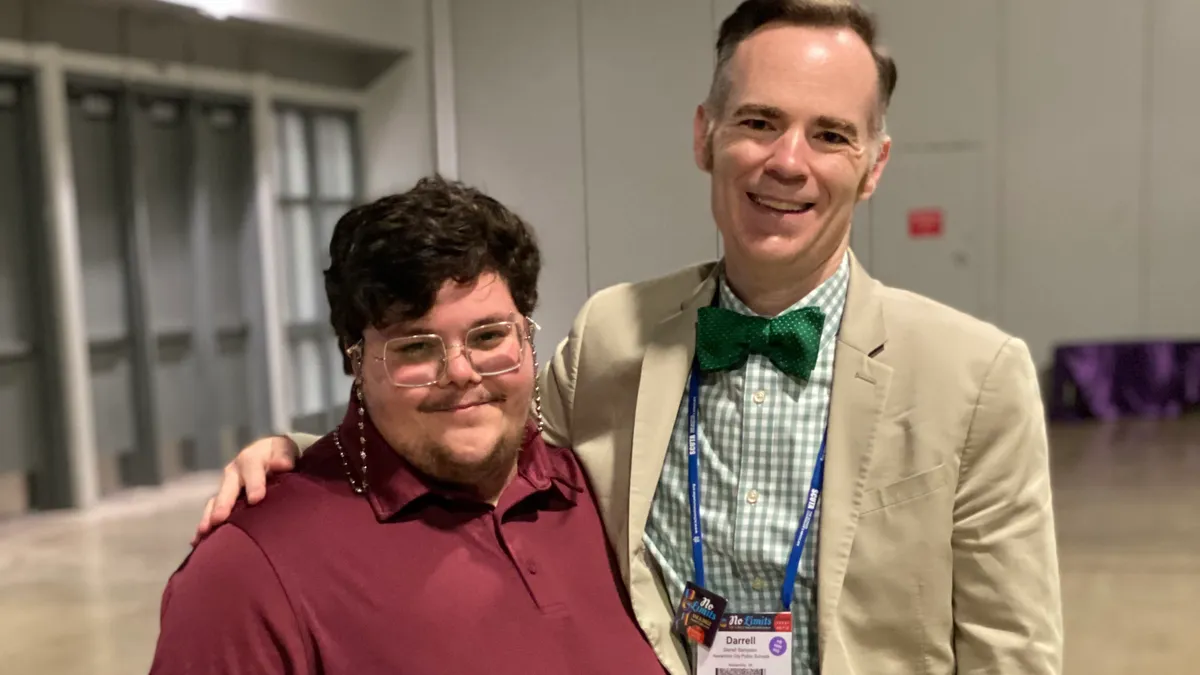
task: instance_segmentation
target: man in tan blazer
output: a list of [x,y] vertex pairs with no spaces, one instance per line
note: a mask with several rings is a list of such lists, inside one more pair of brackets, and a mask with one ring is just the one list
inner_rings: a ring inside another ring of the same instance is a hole
[[[896,79],[895,64],[875,46],[873,18],[847,0],[747,0],[721,25],[712,89],[694,121],[696,163],[711,176],[713,216],[724,241],[724,258],[649,281],[604,289],[589,300],[539,380],[547,441],[575,449],[592,483],[638,622],[669,672],[682,675],[694,668],[692,650],[671,629],[672,612],[687,582],[697,582],[703,564],[708,589],[728,599],[730,612],[790,611],[794,619],[792,672],[855,675],[898,673],[1052,675],[1061,672],[1062,625],[1045,426],[1033,362],[1024,344],[986,323],[871,279],[847,248],[853,207],[873,193],[892,149],[883,124]],[[251,502],[261,498],[263,472],[285,468],[291,447],[259,442],[232,464],[221,494],[209,504],[201,531],[222,520],[243,482]],[[696,372],[696,468],[689,466],[690,379]],[[800,548],[792,535],[811,501],[817,515]],[[690,515],[696,501],[704,542],[693,553]]]
[[[1060,604],[1044,422],[1034,367],[1024,344],[993,327],[918,296],[885,286],[873,279],[851,258],[849,290],[836,348],[817,570],[820,672],[829,675],[892,673],[1060,673]],[[684,648],[671,632],[672,601],[643,544],[643,533],[693,355],[697,314],[716,292],[716,265],[707,263],[654,281],[606,289],[588,301],[542,382],[548,440],[575,449],[591,479],[639,621],[663,661],[676,673],[686,673]]]
[[[804,648],[804,631],[797,625],[795,671],[831,675],[901,673],[1053,674],[1061,671],[1061,612],[1045,426],[1035,369],[1025,344],[972,317],[872,280],[847,250],[852,206],[873,192],[891,151],[882,122],[895,80],[895,65],[875,47],[872,18],[847,2],[743,2],[722,26],[712,95],[695,117],[696,161],[712,177],[713,213],[725,245],[725,259],[653,280],[606,289],[588,300],[542,381],[549,441],[575,449],[597,489],[601,510],[641,627],[671,672],[686,673],[687,650],[670,629],[682,582],[693,580],[685,463],[688,377],[697,354],[697,328],[712,303],[768,318],[808,304],[828,310],[815,369],[803,388],[750,370],[772,370],[756,355],[730,373],[708,374],[711,396],[701,399],[701,464],[720,463],[726,453],[740,456],[709,476],[721,485],[705,529],[736,530],[724,554],[734,559],[720,590],[741,600],[737,611],[771,611],[792,529],[777,532],[780,545],[758,542],[748,529],[772,520],[743,515],[783,501],[782,521],[794,529],[813,468],[791,472],[801,480],[771,485],[771,468],[754,473],[753,461],[786,463],[788,454],[815,456],[819,431],[804,436],[804,426],[828,411],[826,461],[815,560],[813,575],[816,644]],[[773,400],[774,408],[757,427],[752,418]],[[764,575],[754,563],[775,555]],[[735,432],[713,428],[741,420]],[[803,606],[792,612],[804,623]]]

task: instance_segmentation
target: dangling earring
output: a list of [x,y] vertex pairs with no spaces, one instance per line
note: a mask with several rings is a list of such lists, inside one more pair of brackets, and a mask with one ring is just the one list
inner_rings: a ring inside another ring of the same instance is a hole
[[[539,376],[540,371],[532,331],[527,332],[533,360],[534,388],[534,404],[537,423],[537,429],[539,434],[543,432],[545,425],[542,409],[542,405],[540,389]],[[530,318],[530,323],[536,326]]]
[[367,464],[365,430],[365,408],[362,390],[362,379],[363,365],[362,350],[353,348],[347,352],[356,352],[357,365],[355,379],[353,387],[357,402],[358,425],[360,448],[359,454],[362,468],[361,480],[356,482],[350,467],[340,439],[340,432],[335,431],[334,437],[335,445],[339,452],[347,478],[353,491],[357,494],[363,494],[368,490],[367,473]]

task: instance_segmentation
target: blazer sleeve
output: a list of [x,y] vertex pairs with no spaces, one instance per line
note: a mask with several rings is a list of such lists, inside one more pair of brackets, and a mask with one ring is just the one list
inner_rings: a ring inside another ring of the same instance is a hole
[[320,436],[298,432],[290,432],[284,435],[297,445],[299,454],[301,455],[321,438]]
[[1011,338],[1001,349],[983,381],[963,453],[954,515],[953,554],[953,594],[957,672],[963,675],[1021,673],[1025,675],[1057,675],[1061,673],[1063,633],[1059,576],[1045,420],[1035,367],[1026,344]]
[[560,342],[553,357],[539,375],[539,385],[542,401],[542,414],[545,424],[542,436],[548,444],[560,447],[573,448],[572,418],[582,339],[593,299],[589,299],[576,317],[568,336]]

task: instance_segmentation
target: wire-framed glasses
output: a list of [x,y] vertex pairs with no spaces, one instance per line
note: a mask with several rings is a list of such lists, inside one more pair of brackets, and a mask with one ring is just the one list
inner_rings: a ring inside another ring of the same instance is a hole
[[494,376],[513,371],[521,367],[526,343],[538,327],[532,319],[515,315],[509,320],[476,326],[467,331],[462,342],[448,344],[438,334],[423,334],[392,338],[385,342],[381,356],[374,356],[375,360],[382,362],[389,379],[394,386],[408,388],[431,386],[443,379],[453,349],[458,348],[475,371],[482,377]]

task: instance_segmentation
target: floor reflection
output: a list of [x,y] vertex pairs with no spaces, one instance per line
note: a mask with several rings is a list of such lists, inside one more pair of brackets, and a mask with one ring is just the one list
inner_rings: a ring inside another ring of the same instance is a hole
[[[1115,675],[1195,672],[1200,656],[1200,479],[1200,418],[1175,421],[1057,426],[1051,430],[1055,496],[1067,639],[1066,672],[1072,675]],[[0,525],[0,671],[52,675],[126,675],[147,671],[157,631],[162,585],[189,550],[188,542],[201,506],[215,484],[217,475],[200,473],[159,490],[141,490],[120,494],[92,513],[32,516]]]

